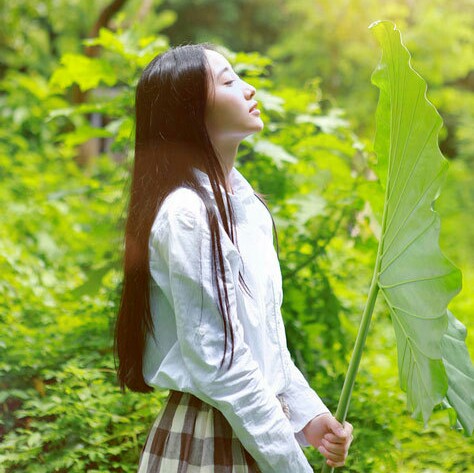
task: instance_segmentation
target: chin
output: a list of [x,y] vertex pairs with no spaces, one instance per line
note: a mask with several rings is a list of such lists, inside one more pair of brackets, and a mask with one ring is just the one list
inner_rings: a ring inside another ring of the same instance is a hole
[[255,125],[243,135],[241,139],[245,139],[248,136],[258,133],[262,131],[264,127],[264,122],[260,120],[260,123]]
[[264,124],[263,120],[259,117],[258,116],[258,121],[256,123],[255,128],[259,131],[263,129],[264,128]]
[[264,129],[263,122],[261,126],[257,128],[257,127],[253,128],[255,129],[251,131],[247,134],[249,135],[252,135],[260,132]]

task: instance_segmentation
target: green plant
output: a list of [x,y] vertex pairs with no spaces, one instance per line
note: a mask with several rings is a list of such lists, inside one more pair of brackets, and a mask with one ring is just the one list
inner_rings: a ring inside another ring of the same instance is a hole
[[[380,21],[370,25],[382,48],[382,58],[372,77],[372,81],[381,90],[376,115],[377,130],[374,148],[377,154],[381,180],[385,193],[380,240],[367,301],[335,417],[342,423],[346,418],[352,391],[378,293],[382,294],[390,312],[397,340],[400,386],[407,394],[407,406],[414,417],[427,422],[435,407],[441,404],[450,409],[452,424],[461,424],[467,436],[472,433],[474,422],[474,372],[465,343],[466,329],[447,309],[448,303],[461,288],[461,272],[442,254],[438,243],[440,223],[439,215],[432,208],[432,203],[438,196],[447,168],[447,162],[440,152],[437,139],[443,121],[426,96],[426,83],[410,66],[410,54],[401,41],[401,35],[392,22]],[[326,463],[321,471],[334,471]]]

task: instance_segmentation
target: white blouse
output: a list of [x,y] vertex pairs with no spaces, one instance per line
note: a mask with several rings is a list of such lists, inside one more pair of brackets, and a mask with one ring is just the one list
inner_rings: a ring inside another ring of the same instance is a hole
[[[282,301],[282,278],[278,258],[273,245],[272,222],[268,210],[254,194],[253,188],[234,166],[228,177],[233,191],[229,196],[236,220],[237,246],[228,237],[219,218],[224,263],[234,335],[234,358],[232,367],[228,370],[231,348],[229,335],[225,361],[220,369],[224,345],[224,327],[213,283],[211,264],[211,236],[203,201],[193,190],[183,187],[176,189],[166,197],[153,224],[149,241],[150,263],[150,302],[156,340],[148,334],[144,356],[143,373],[146,383],[160,388],[189,392],[221,411],[245,448],[255,459],[262,472],[295,473],[313,471],[300,446],[309,446],[302,432],[303,427],[315,416],[329,411],[292,361],[287,347],[284,327],[280,309]],[[198,180],[208,192],[217,208],[208,176],[197,168],[193,168]],[[254,298],[250,298],[238,283],[239,268]],[[286,404],[289,410],[289,419],[281,407]]]

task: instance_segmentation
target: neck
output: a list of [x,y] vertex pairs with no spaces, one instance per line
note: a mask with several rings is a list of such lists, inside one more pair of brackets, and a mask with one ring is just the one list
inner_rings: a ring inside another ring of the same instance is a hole
[[231,145],[224,147],[220,146],[216,146],[216,149],[219,155],[221,164],[223,168],[224,173],[227,177],[229,175],[234,165],[237,156],[238,144],[236,145]]
[[[239,142],[235,143],[228,143],[230,142],[222,143],[216,142],[213,139],[213,144],[215,149],[218,154],[218,157],[222,167],[225,179],[225,183],[224,187],[226,191],[233,194],[229,179],[229,176],[234,166],[239,144]],[[203,172],[207,172],[199,166],[197,167]]]
[[236,158],[239,145],[240,142],[232,142],[220,143],[218,142],[214,144],[217,151],[220,156],[220,161],[223,168],[224,175],[226,180],[225,186],[224,186],[227,192],[233,193],[229,180],[229,176],[231,171],[234,166]]

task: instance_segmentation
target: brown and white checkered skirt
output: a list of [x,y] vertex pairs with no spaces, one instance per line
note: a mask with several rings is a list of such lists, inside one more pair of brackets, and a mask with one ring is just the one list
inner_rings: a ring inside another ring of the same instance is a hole
[[244,448],[236,436],[227,420],[219,410],[211,406],[190,393],[186,393],[170,390],[168,397],[150,430],[144,446],[141,452],[138,473],[261,473],[253,457]]

